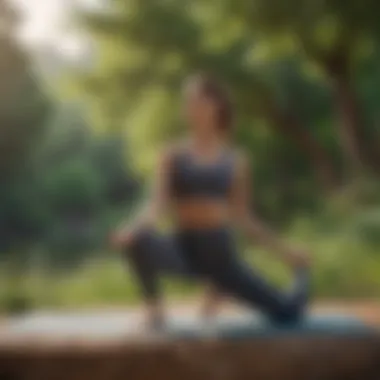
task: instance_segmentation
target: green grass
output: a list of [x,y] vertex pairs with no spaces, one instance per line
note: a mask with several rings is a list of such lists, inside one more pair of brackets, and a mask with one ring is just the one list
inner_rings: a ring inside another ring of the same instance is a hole
[[[139,301],[139,291],[132,273],[124,268],[118,260],[102,260],[90,261],[77,270],[53,275],[52,273],[31,272],[17,279],[3,273],[0,280],[0,310],[13,312],[19,309],[42,308],[82,308],[108,305],[112,306],[131,305]],[[198,289],[195,285],[180,281],[172,281],[163,279],[162,283],[163,291],[171,297],[185,297],[195,294]],[[25,306],[17,306],[21,303]]]

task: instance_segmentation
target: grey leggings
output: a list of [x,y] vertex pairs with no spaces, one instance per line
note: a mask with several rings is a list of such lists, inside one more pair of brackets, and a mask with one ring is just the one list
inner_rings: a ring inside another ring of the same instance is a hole
[[210,282],[221,291],[232,296],[238,300],[257,308],[273,321],[280,323],[296,322],[302,315],[308,300],[309,286],[309,276],[306,270],[301,270],[296,274],[293,290],[289,293],[280,292],[265,281],[261,276],[239,259],[235,251],[235,245],[230,232],[227,228],[219,228],[210,230],[191,230],[179,231],[169,236],[160,235],[152,231],[144,231],[139,234],[132,245],[128,248],[127,257],[137,276],[145,297],[151,300],[160,298],[158,279],[162,275],[177,275],[184,278],[203,279]]

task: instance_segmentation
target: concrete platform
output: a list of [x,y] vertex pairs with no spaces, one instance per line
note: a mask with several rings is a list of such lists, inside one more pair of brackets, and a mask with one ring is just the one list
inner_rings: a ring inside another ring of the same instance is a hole
[[195,315],[187,312],[177,312],[171,315],[168,331],[160,336],[154,336],[142,327],[139,312],[101,312],[51,313],[37,313],[11,319],[0,327],[0,380],[120,380],[124,379],[141,380],[207,380],[211,379],[236,380],[254,379],[329,380],[349,379],[374,380],[380,379],[380,339],[377,330],[369,327],[356,318],[336,313],[314,313],[301,324],[293,326],[274,327],[253,314],[241,313],[224,314],[207,327]]
[[[96,312],[83,312],[61,313],[56,312],[34,313],[23,316],[11,318],[0,327],[0,347],[18,345],[41,345],[53,343],[58,346],[73,343],[104,344],[153,339],[151,332],[147,331],[144,327],[140,313],[133,311],[124,312],[112,311],[102,311]],[[197,340],[212,337],[217,339],[232,340],[252,339],[259,337],[300,336],[304,335],[347,336],[360,336],[373,334],[376,330],[355,317],[343,314],[322,312],[308,315],[303,322],[296,325],[275,326],[269,323],[259,316],[249,312],[231,313],[225,313],[207,324],[193,313],[176,310],[168,319],[168,326],[161,338],[168,340],[176,339],[183,340]]]

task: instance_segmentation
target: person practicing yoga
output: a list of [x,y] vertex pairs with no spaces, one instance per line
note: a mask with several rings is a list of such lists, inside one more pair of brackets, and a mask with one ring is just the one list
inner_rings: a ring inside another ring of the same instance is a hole
[[[189,130],[188,138],[165,149],[157,165],[152,193],[144,209],[134,221],[116,231],[112,237],[113,245],[124,252],[129,263],[133,268],[139,280],[146,302],[149,327],[160,328],[165,326],[165,318],[158,281],[161,275],[173,274],[195,279],[205,284],[207,295],[203,310],[205,315],[212,315],[222,295],[228,295],[260,311],[275,323],[290,323],[298,321],[302,316],[308,300],[309,270],[309,255],[304,251],[285,246],[250,210],[249,168],[244,154],[231,146],[231,138],[233,122],[233,108],[228,94],[223,85],[210,76],[198,74],[186,79],[184,86],[184,111]],[[239,257],[236,251],[233,235],[234,226],[239,227],[257,242],[264,245],[269,251],[276,253],[289,265],[294,274],[294,285],[290,291],[280,291],[268,283]],[[156,225],[163,213],[169,211],[172,215],[175,228],[171,234],[160,234],[155,231]]]

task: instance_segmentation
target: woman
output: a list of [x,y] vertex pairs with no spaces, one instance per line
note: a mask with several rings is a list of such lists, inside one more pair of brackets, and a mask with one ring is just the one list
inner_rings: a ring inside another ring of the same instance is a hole
[[[260,310],[276,323],[294,322],[300,318],[307,302],[308,290],[308,262],[304,253],[285,246],[249,212],[249,170],[246,157],[240,152],[235,151],[229,144],[233,119],[231,102],[222,86],[212,78],[202,75],[196,75],[187,80],[184,87],[185,114],[190,129],[188,140],[170,147],[163,153],[157,167],[152,195],[145,209],[134,223],[120,229],[113,237],[114,245],[127,251],[127,255],[137,274],[144,292],[148,308],[148,320],[152,326],[159,327],[163,325],[164,319],[157,280],[158,275],[165,273],[174,273],[199,279],[210,285],[209,299],[205,310],[212,310],[218,294],[225,293]],[[290,294],[282,293],[265,282],[261,277],[238,258],[230,227],[239,226],[252,238],[280,256],[295,272],[295,287]],[[160,236],[154,232],[154,226],[160,216],[168,210],[172,212],[176,228],[172,236]]]

